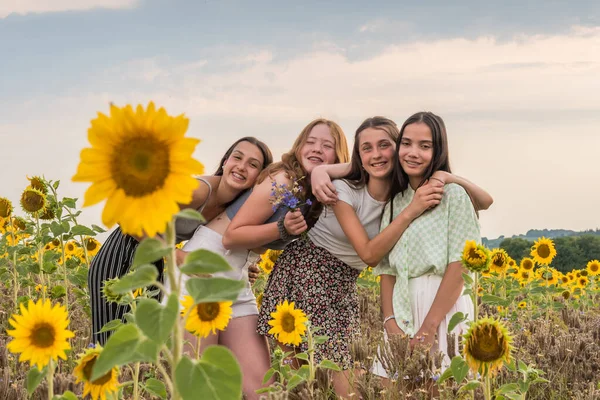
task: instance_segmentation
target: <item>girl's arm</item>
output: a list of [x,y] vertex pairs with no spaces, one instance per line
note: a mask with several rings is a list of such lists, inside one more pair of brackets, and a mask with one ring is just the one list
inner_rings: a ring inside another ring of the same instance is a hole
[[360,258],[369,266],[376,266],[381,260],[393,247],[397,242],[413,220],[419,216],[425,211],[437,205],[441,201],[443,189],[442,187],[427,184],[418,188],[410,204],[384,229],[372,239],[369,238],[353,207],[344,201],[339,201],[333,208],[336,217],[344,233],[348,238],[351,244]]
[[439,182],[443,185],[449,183],[455,183],[463,187],[467,192],[472,201],[474,207],[476,211],[483,210],[487,210],[493,203],[493,198],[485,190],[464,178],[444,171],[436,171],[432,176],[430,180]]
[[[451,262],[448,266],[437,292],[433,303],[423,323],[412,342],[413,344],[418,342],[429,343],[433,343],[437,330],[441,322],[452,308],[463,293],[464,285],[464,280],[461,274],[469,272],[462,266],[461,262]],[[423,339],[419,339],[421,336]]]
[[333,205],[338,201],[337,191],[332,182],[333,179],[342,178],[346,176],[350,173],[351,167],[350,163],[343,163],[341,164],[334,164],[322,165],[315,167],[311,174],[311,185],[312,191],[318,201],[327,205]]
[[[274,213],[272,206],[270,202],[272,186],[272,179],[264,179],[266,180],[254,187],[253,191],[240,209],[230,223],[223,236],[223,246],[227,249],[251,249],[261,247],[280,238],[280,234],[277,222],[264,224]],[[298,211],[294,212],[289,212],[285,215],[284,224],[286,231],[292,235],[298,235],[306,230],[307,226],[301,213]],[[291,180],[285,177],[284,173],[280,173],[273,178],[278,185],[284,184],[291,185]]]
[[393,306],[393,289],[396,281],[396,277],[392,275],[382,274],[380,282],[380,293],[381,305],[384,321],[384,328],[388,334],[405,334],[397,324],[395,318],[387,318],[394,315]]

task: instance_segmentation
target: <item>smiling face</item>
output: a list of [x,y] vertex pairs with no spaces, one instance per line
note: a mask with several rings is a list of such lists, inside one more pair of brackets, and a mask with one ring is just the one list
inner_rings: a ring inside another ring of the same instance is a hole
[[316,166],[326,164],[332,164],[336,162],[335,140],[331,134],[329,126],[325,124],[318,124],[312,128],[304,144],[298,151],[298,158],[306,172],[309,175]]
[[395,143],[386,130],[369,127],[360,132],[358,148],[362,166],[370,178],[386,178],[390,176],[393,168],[393,161],[395,149]]
[[414,187],[414,181],[418,185],[424,177],[433,157],[433,144],[432,133],[427,124],[420,122],[407,125],[404,130],[398,151],[400,164],[402,168],[408,176],[411,182]]
[[223,177],[228,185],[237,190],[244,190],[251,187],[255,184],[256,180],[262,169],[264,162],[264,157],[258,146],[246,141],[242,141],[236,145],[230,156],[226,159],[223,168]]

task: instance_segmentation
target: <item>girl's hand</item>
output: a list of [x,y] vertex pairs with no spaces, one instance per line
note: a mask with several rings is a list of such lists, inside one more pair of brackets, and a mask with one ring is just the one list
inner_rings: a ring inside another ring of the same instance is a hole
[[385,329],[387,334],[390,335],[400,334],[401,335],[405,335],[404,331],[397,325],[396,320],[392,318],[385,323],[384,328]]
[[311,182],[312,192],[318,201],[324,204],[329,205],[334,205],[338,200],[336,188],[333,184],[329,175],[323,167],[318,166],[313,169],[311,173]]
[[251,285],[255,282],[259,275],[260,271],[259,266],[255,263],[253,263],[249,265],[248,270],[248,278]]
[[422,327],[410,341],[410,346],[413,347],[419,344],[429,346],[433,345],[435,338],[435,331],[426,329]]
[[409,209],[414,220],[426,211],[438,205],[441,201],[443,193],[443,185],[438,185],[432,184],[431,179],[429,182],[417,189],[411,202],[407,208]]
[[450,183],[454,183],[454,177],[455,176],[450,173],[443,171],[437,170],[439,171],[434,172],[434,173],[428,181],[436,186],[442,186],[442,187],[446,184]]
[[284,226],[287,232],[291,235],[295,236],[299,235],[304,232],[308,229],[308,227],[303,215],[297,208],[296,210],[290,211],[287,212],[284,218]]

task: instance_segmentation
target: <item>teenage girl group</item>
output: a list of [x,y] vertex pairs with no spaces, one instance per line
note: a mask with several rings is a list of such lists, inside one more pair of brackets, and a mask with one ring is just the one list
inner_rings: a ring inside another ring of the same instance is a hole
[[[179,239],[190,239],[177,254],[178,263],[190,251],[204,248],[222,255],[234,269],[222,275],[248,282],[248,269],[266,249],[283,250],[269,276],[260,311],[248,283],[233,305],[233,316],[227,328],[201,341],[202,348],[215,344],[225,345],[234,353],[242,368],[244,398],[255,399],[270,364],[268,341],[269,321],[278,304],[288,300],[305,312],[313,325],[320,327],[319,335],[327,335],[329,339],[315,350],[315,362],[326,359],[336,362],[343,370],[333,374],[334,389],[341,398],[351,393],[350,373],[355,367],[350,350],[353,337],[359,332],[359,310],[356,282],[361,271],[368,266],[374,266],[374,273],[381,276],[381,308],[386,338],[393,334],[407,334],[416,342],[431,344],[432,350],[447,354],[447,324],[456,311],[472,314],[471,298],[462,295],[464,285],[460,260],[466,240],[481,241],[477,211],[487,209],[494,201],[483,189],[451,173],[446,128],[442,118],[430,112],[419,112],[407,119],[399,130],[395,122],[385,117],[369,117],[356,130],[351,158],[343,131],[334,121],[316,118],[303,129],[290,150],[274,163],[269,148],[254,137],[238,139],[223,156],[214,175],[201,177],[191,204],[181,206],[201,211],[208,223],[197,227],[187,219],[176,227]],[[88,278],[93,316],[93,341],[104,345],[110,333],[99,332],[105,323],[123,317],[129,308],[105,300],[102,293],[103,281],[124,275],[129,271],[138,240],[115,229],[92,262]],[[299,197],[304,205],[294,212],[283,207],[273,210],[272,185],[290,185],[302,179]],[[372,373],[385,377],[387,371],[376,361]],[[458,338],[465,325],[454,328]],[[162,275],[163,264],[157,261],[156,265]],[[295,349],[279,344],[285,352]],[[298,350],[307,351],[306,342]],[[187,340],[196,343],[190,333]],[[297,239],[306,232],[306,239]]]

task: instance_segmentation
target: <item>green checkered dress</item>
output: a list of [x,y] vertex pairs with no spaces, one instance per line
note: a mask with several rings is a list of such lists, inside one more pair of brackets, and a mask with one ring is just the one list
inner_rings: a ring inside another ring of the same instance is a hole
[[[412,222],[386,258],[373,270],[376,275],[386,274],[396,276],[396,282],[393,291],[393,311],[399,327],[408,335],[414,335],[420,328],[414,326],[409,289],[409,280],[427,274],[443,276],[449,263],[460,261],[465,242],[470,239],[480,242],[480,232],[478,220],[469,196],[463,188],[456,184],[446,184],[441,204],[431,210],[426,212]],[[395,196],[393,203],[393,215],[394,219],[412,201],[415,191],[410,187],[404,192]],[[384,209],[380,230],[386,229],[390,221],[390,202]]]

